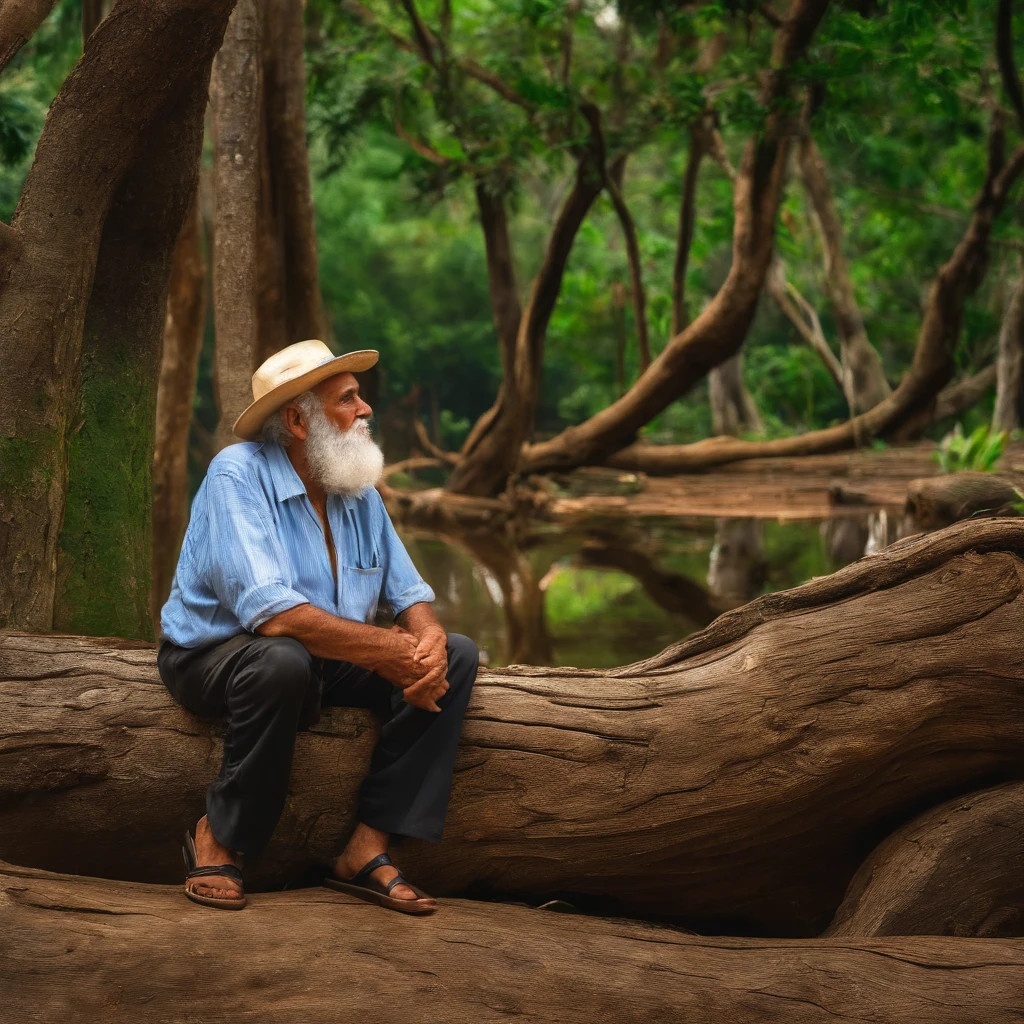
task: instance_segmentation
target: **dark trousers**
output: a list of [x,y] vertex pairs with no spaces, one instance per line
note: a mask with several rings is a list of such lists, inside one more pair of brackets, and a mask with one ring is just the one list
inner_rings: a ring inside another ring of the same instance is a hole
[[173,697],[187,709],[201,716],[228,716],[220,776],[207,788],[207,819],[217,841],[234,851],[255,857],[266,847],[282,812],[287,793],[296,732],[315,724],[321,706],[363,707],[373,710],[384,721],[359,798],[358,820],[387,833],[437,841],[441,837],[463,717],[477,672],[478,652],[473,641],[459,634],[448,634],[448,692],[437,701],[441,713],[422,710],[405,703],[397,686],[367,670],[344,662],[314,659],[297,639],[243,634],[221,643],[188,649],[163,641],[157,654],[160,675]]

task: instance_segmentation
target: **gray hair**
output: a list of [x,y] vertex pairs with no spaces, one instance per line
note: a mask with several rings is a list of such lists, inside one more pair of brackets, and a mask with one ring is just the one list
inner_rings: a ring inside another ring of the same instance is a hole
[[[286,448],[290,445],[293,436],[285,424],[281,409],[267,418],[262,429],[262,440],[266,443],[277,443]],[[322,408],[322,400],[312,391],[306,391],[285,404],[297,404],[308,419],[317,407]]]

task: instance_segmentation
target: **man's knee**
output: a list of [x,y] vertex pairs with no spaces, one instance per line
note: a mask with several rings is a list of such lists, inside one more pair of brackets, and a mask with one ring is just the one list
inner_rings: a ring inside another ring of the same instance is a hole
[[449,681],[452,686],[471,685],[475,679],[479,663],[479,650],[474,641],[468,637],[460,634],[448,633],[448,644]]
[[254,643],[253,657],[250,667],[253,685],[265,699],[291,700],[302,701],[313,680],[313,658],[299,641],[289,637],[265,637]]

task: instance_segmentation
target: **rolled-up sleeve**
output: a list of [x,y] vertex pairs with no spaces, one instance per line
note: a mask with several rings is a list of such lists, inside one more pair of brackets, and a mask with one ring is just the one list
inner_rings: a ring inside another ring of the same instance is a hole
[[419,574],[392,523],[382,500],[376,495],[381,517],[379,547],[381,563],[383,570],[383,594],[395,618],[415,603],[434,602],[435,593]]
[[211,584],[220,602],[235,615],[241,625],[250,632],[277,614],[299,605],[309,603],[308,599],[293,588],[287,569],[288,562],[277,534],[267,501],[260,487],[233,472],[223,470],[207,478],[207,497],[212,561]]

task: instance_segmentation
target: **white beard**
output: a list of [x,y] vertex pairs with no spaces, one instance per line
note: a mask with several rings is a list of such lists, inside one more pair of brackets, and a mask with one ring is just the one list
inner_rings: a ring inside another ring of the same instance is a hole
[[380,478],[384,463],[383,452],[373,440],[367,421],[357,420],[346,432],[340,429],[325,416],[318,399],[303,408],[307,418],[308,434],[305,443],[305,457],[312,476],[330,494],[355,495],[375,485]]

